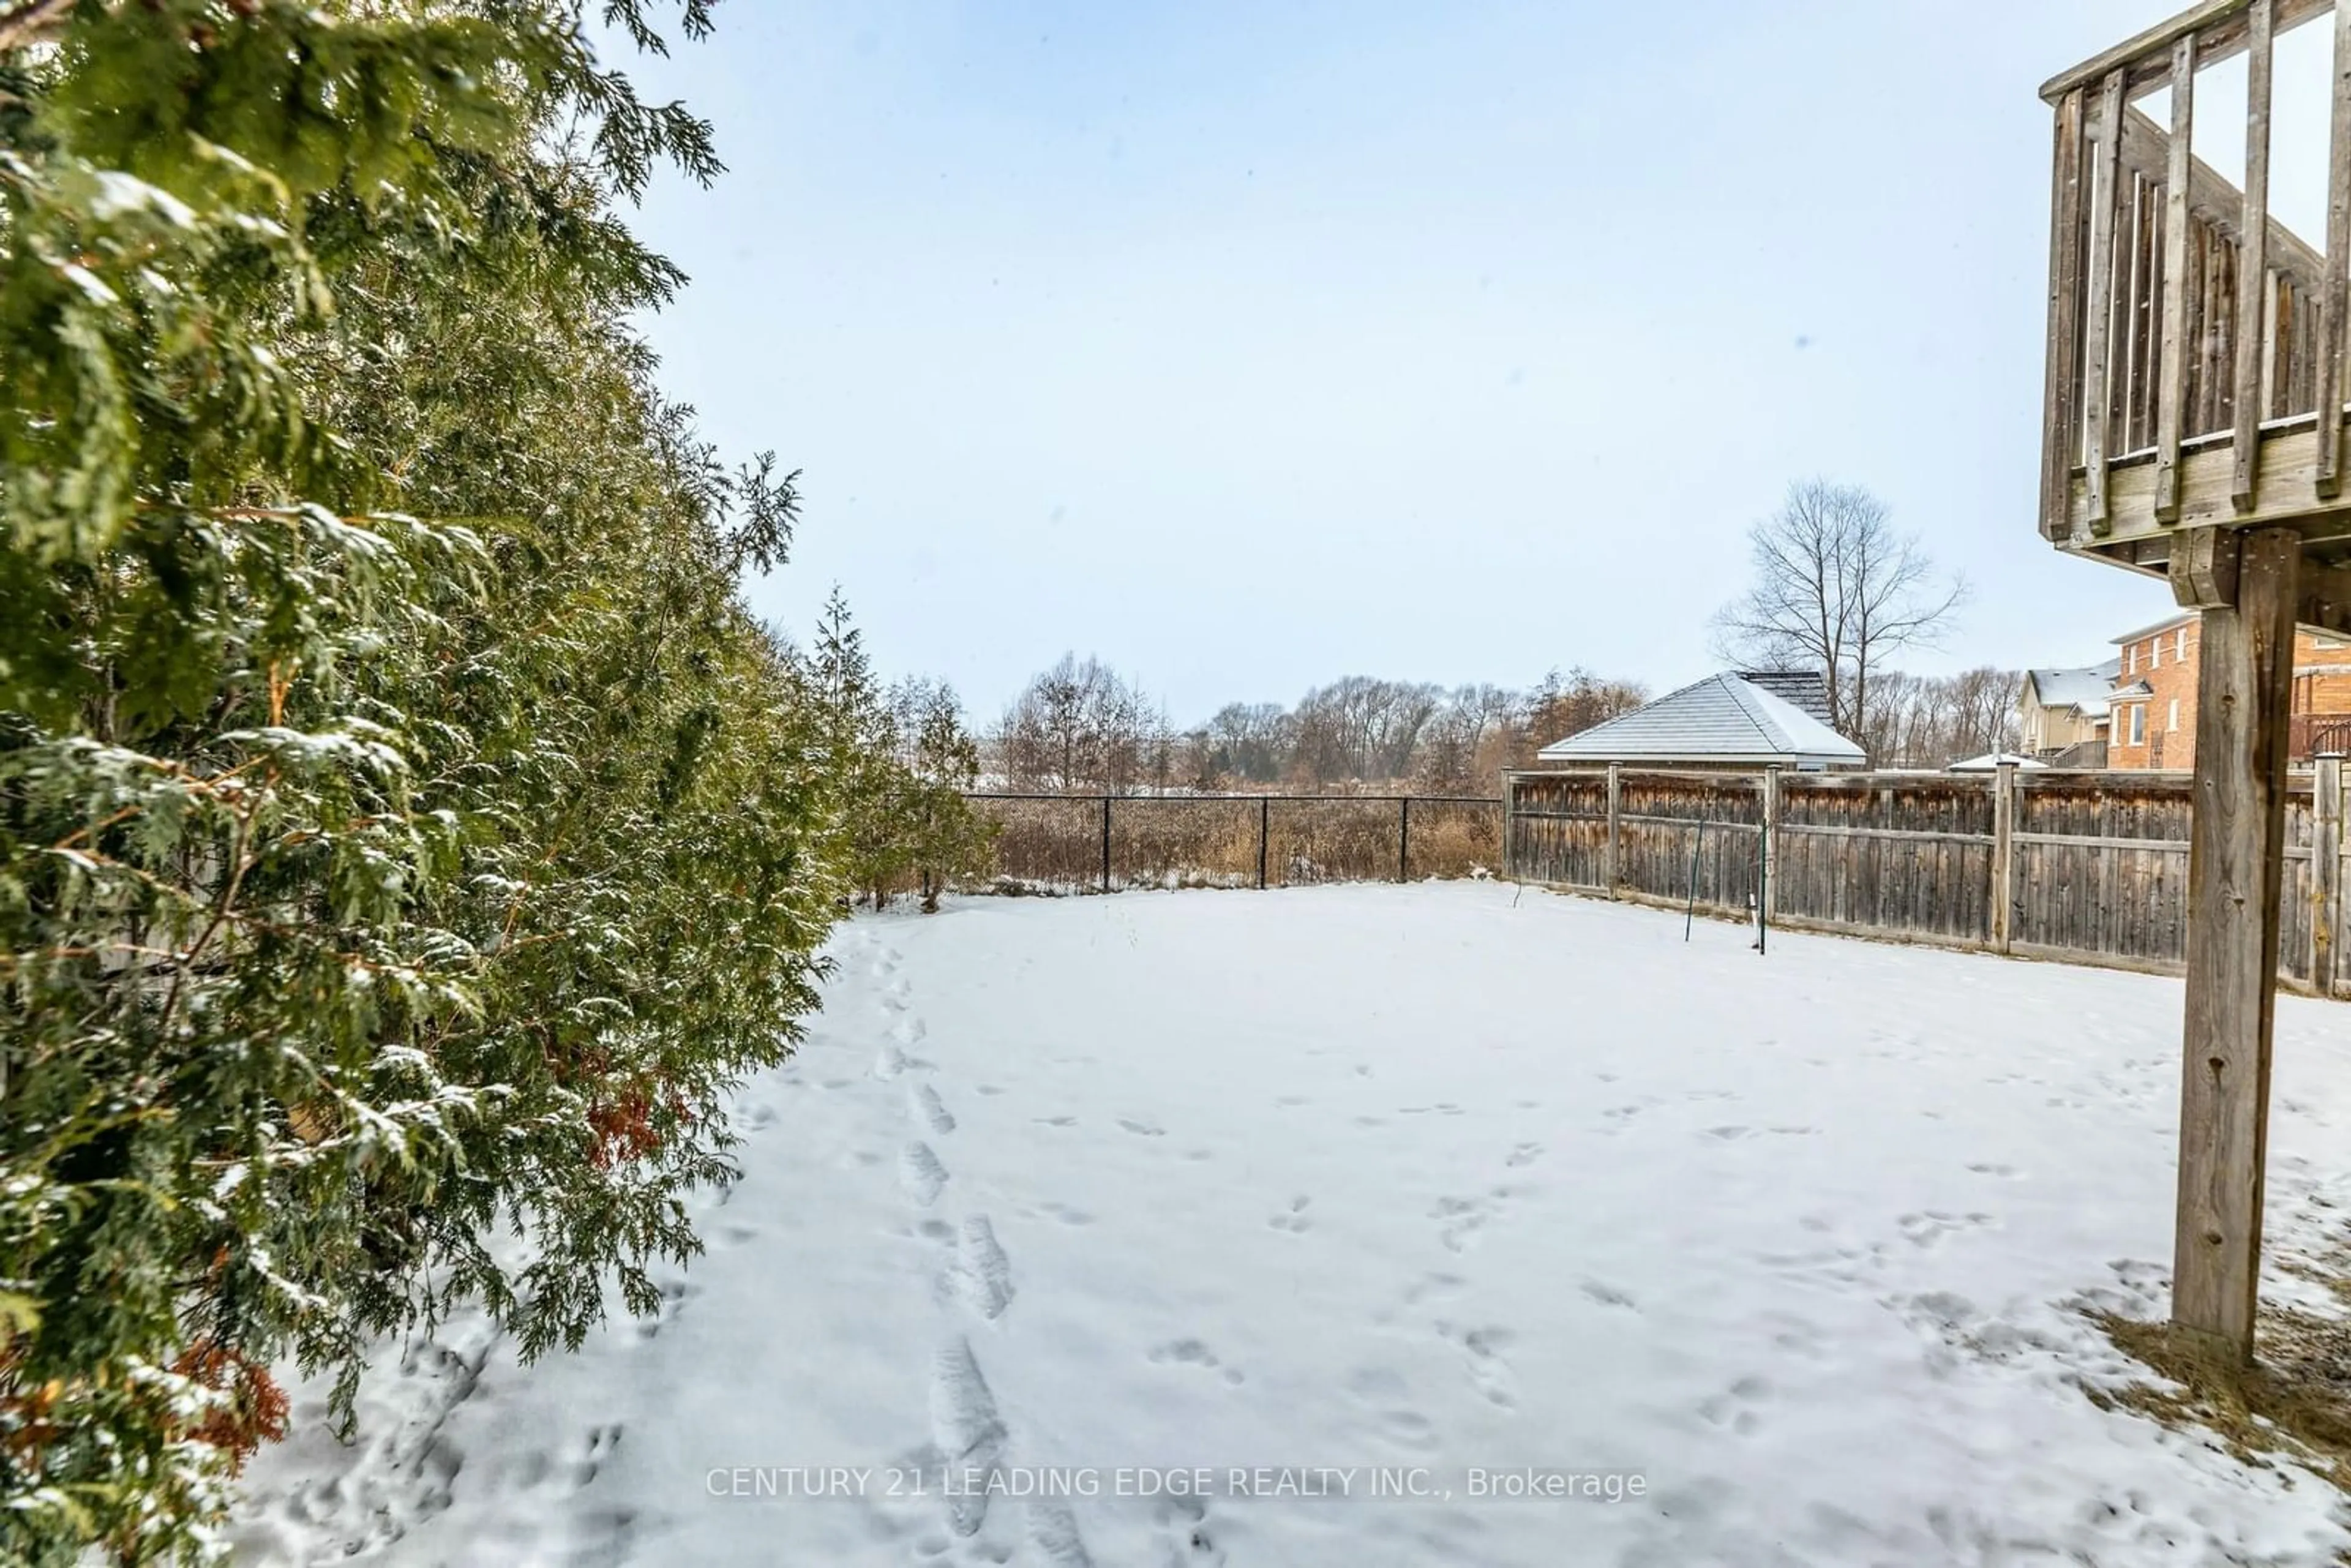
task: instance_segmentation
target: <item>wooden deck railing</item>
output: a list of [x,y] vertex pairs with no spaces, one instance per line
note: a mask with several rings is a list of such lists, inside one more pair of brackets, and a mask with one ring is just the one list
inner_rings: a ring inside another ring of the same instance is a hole
[[[2185,522],[2275,521],[2325,510],[2340,491],[2346,302],[2343,258],[2351,246],[2351,5],[2336,12],[2333,0],[2211,0],[2050,81],[2042,90],[2056,117],[2042,527],[2045,538],[2079,549],[2112,548],[2126,562],[2161,561],[2123,548]],[[2332,11],[2335,16],[2327,235],[2324,255],[2269,214],[2273,41],[2277,34]],[[2244,185],[2240,190],[2192,154],[2196,71],[2241,53],[2247,56]],[[2168,87],[2168,126],[2133,107],[2133,99]]]

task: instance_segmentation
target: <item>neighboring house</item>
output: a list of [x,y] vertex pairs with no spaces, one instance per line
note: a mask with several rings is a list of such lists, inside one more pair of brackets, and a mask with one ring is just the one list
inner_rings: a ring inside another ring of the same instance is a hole
[[2070,669],[2036,669],[2026,672],[2018,700],[2020,751],[2059,766],[2104,767],[2110,698],[2121,664],[2119,657],[2098,666]]
[[1727,671],[1657,698],[1643,706],[1544,747],[1537,755],[1541,762],[1583,764],[1619,762],[1673,767],[1755,767],[1775,764],[1804,771],[1862,767],[1865,761],[1862,748],[1801,707],[1751,678]]
[[[2193,766],[2199,645],[2199,612],[2187,611],[2114,640],[2122,651],[2117,685],[2109,696],[2111,715],[2107,765],[2116,769],[2187,768]],[[2315,750],[2343,750],[2351,743],[2351,643],[2300,630],[2295,637],[2289,748],[2293,762],[2305,763]]]

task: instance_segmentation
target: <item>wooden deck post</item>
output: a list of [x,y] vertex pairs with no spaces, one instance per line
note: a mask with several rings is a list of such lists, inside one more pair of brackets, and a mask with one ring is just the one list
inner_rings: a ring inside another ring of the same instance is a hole
[[1620,764],[1611,761],[1606,768],[1605,802],[1606,821],[1602,869],[1604,888],[1611,898],[1615,897],[1620,879]]
[[2171,571],[2179,601],[2202,611],[2189,870],[2183,1078],[2172,1310],[2173,1323],[2241,1362],[2252,1354],[2264,1183],[2266,1123],[2280,915],[2293,649],[2301,540],[2292,528],[2228,532],[2201,528],[2180,539]]
[[2086,108],[2084,89],[2067,91],[2057,106],[2054,131],[2051,258],[2043,419],[2044,445],[2041,506],[2043,536],[2055,542],[2070,538],[2068,517],[2072,465],[2080,450],[2084,248],[2083,221],[2090,182],[2085,176]]
[[1990,939],[1994,952],[2005,955],[2011,951],[2014,883],[2013,840],[2018,768],[2014,763],[2001,762],[1992,775],[1993,800],[1993,842],[1991,882]]
[[2337,967],[2336,938],[2341,915],[2341,875],[2343,792],[2342,758],[2325,754],[2315,758],[2314,778],[2313,901],[2310,966],[2312,988],[2322,997],[2333,996]]

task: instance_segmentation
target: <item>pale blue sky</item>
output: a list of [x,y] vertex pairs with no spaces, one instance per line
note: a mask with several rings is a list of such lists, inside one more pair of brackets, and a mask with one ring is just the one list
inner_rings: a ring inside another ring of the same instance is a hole
[[[1958,632],[1915,667],[2086,662],[2169,603],[2162,584],[2055,554],[2034,533],[2051,131],[2037,83],[2164,14],[2145,0],[1779,0],[1614,7],[1583,5],[790,5],[730,0],[713,41],[631,67],[647,91],[684,97],[714,122],[729,172],[713,191],[663,184],[638,221],[695,278],[683,301],[649,324],[666,382],[733,455],[768,446],[805,472],[806,516],[791,565],[750,590],[756,606],[798,635],[838,580],[885,668],[950,677],[983,721],[1065,648],[1101,655],[1164,697],[1179,725],[1229,699],[1288,700],[1338,674],[1521,684],[1573,663],[1666,688],[1708,672],[1708,615],[1743,583],[1746,528],[1798,476],[1866,484],[1976,589]],[[2294,197],[2299,130],[2281,123],[2281,204]],[[2208,85],[2199,131],[2230,119]]]

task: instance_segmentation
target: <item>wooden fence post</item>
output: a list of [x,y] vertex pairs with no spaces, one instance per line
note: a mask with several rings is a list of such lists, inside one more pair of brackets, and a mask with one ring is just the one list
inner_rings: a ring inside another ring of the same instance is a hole
[[2314,782],[2313,894],[2311,985],[2320,997],[2333,997],[2337,968],[2335,938],[2341,915],[2341,868],[2343,792],[2342,758],[2336,755],[2322,755],[2315,759]]
[[1263,891],[1268,885],[1268,854],[1270,840],[1270,797],[1260,796],[1260,818],[1257,863],[1257,887]]
[[1604,888],[1609,897],[1615,897],[1619,882],[1620,805],[1620,764],[1609,762],[1606,768],[1605,802],[1606,821],[1602,869]]
[[1759,884],[1758,894],[1759,947],[1771,915],[1775,914],[1775,880],[1772,864],[1779,852],[1778,827],[1781,805],[1782,768],[1773,763],[1764,769],[1761,808],[1762,821],[1759,841]]
[[2176,595],[2202,612],[2190,847],[2182,1102],[2172,1300],[2173,1324],[2239,1362],[2250,1362],[2253,1348],[2265,1176],[2266,1124],[2278,950],[2295,601],[2302,540],[2292,528],[2268,528],[2180,540],[2172,575]]
[[1995,953],[2005,954],[2011,952],[2014,884],[2014,843],[2018,768],[2014,763],[2001,762],[1992,775],[1993,800],[1993,842],[1990,888],[1991,944]]
[[1409,881],[1409,836],[1411,796],[1401,797],[1399,833],[1399,862],[1398,880],[1401,884]]

